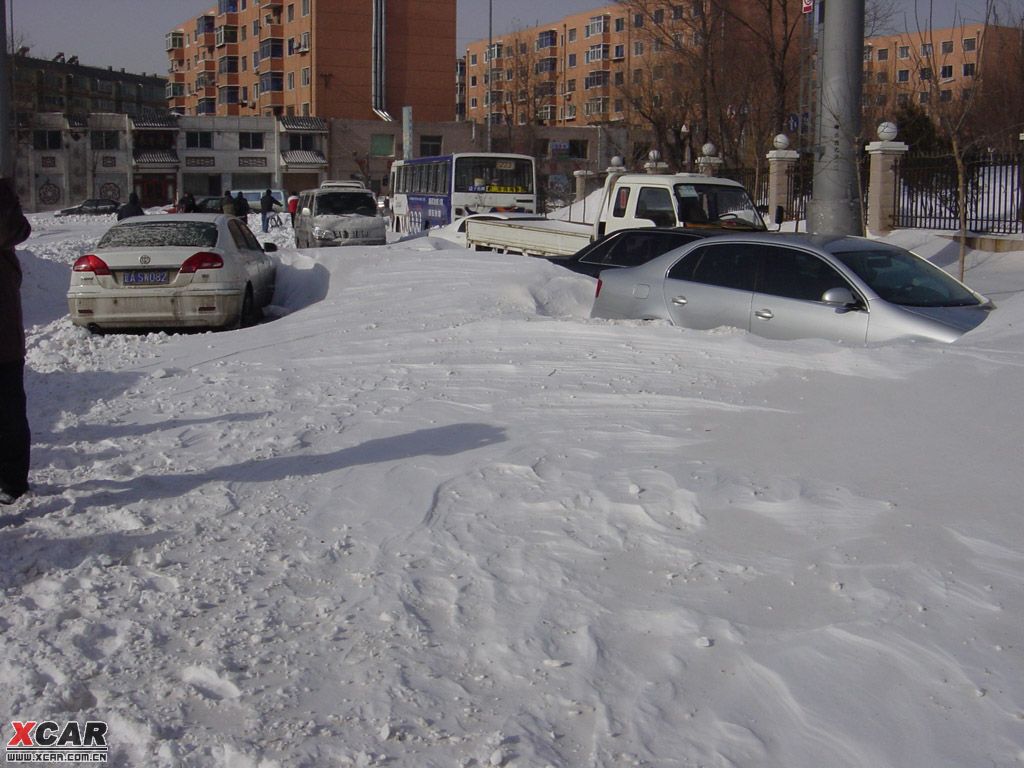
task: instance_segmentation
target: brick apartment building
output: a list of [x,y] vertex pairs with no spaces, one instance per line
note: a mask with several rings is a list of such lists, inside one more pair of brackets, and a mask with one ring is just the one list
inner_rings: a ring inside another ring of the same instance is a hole
[[166,46],[170,64],[167,103],[172,111],[185,115],[254,116],[286,116],[361,119],[400,119],[403,106],[412,106],[414,120],[450,121],[455,113],[456,0],[218,0],[217,4],[166,34]]
[[979,81],[982,70],[991,66],[990,74],[998,74],[1001,62],[1008,62],[1008,52],[1020,47],[1021,31],[1016,28],[967,24],[959,27],[867,38],[864,50],[864,69],[865,105],[874,109],[891,109],[909,102],[916,103],[927,111],[933,111],[939,103],[956,101],[971,93]]

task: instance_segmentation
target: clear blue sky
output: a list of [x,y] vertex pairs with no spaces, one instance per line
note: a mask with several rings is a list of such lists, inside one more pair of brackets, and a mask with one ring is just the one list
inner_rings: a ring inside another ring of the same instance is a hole
[[[81,63],[86,65],[124,67],[127,71],[164,74],[168,65],[163,40],[166,32],[215,4],[214,0],[50,0],[6,0],[16,39],[31,45],[31,55],[45,59],[63,51],[67,56],[78,55]],[[599,0],[493,0],[493,29],[496,36],[515,29],[553,21],[565,15],[603,5]],[[488,37],[488,0],[459,0],[458,46],[461,51],[469,41]],[[934,0],[937,26],[946,26],[952,22],[952,9],[957,6],[968,20],[982,4],[981,0]],[[915,0],[899,0],[900,4],[912,15]],[[911,15],[906,25],[900,24],[899,28],[917,28]],[[917,6],[923,10],[928,7],[928,0],[916,0]]]

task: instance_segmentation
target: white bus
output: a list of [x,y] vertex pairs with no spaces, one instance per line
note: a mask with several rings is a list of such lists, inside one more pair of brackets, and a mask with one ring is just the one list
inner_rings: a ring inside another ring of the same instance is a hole
[[500,211],[537,213],[537,192],[535,162],[531,156],[500,153],[457,153],[451,155],[398,160],[392,164],[390,180],[392,225],[395,232],[414,233],[431,227],[450,223],[452,219],[477,213]]

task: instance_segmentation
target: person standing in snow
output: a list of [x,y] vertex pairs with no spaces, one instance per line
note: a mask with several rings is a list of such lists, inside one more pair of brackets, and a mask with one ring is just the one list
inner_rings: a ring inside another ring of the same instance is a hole
[[137,216],[141,216],[145,215],[140,203],[139,197],[136,192],[130,193],[128,202],[119,208],[117,214],[117,220],[120,221],[127,218]]
[[270,189],[267,189],[260,200],[261,218],[261,226],[263,234],[268,232],[268,221],[275,211],[275,208],[281,207],[279,202],[275,199]]
[[11,179],[3,178],[0,182],[0,504],[11,504],[28,491],[31,436],[27,415],[24,383],[25,341],[20,293],[22,272],[14,247],[25,241],[31,233],[31,228],[23,213]]
[[299,198],[293,190],[287,200],[287,209],[290,215],[291,224],[294,229],[295,218],[299,201]]
[[250,212],[250,206],[248,202],[241,191],[238,191],[234,199],[235,216],[241,218],[247,222],[247,219]]
[[229,190],[225,190],[222,200],[222,212],[227,215],[231,216],[235,216],[235,202]]

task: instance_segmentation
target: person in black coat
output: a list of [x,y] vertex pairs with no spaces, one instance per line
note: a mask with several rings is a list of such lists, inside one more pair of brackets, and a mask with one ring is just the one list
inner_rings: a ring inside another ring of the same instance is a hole
[[120,221],[127,218],[137,216],[141,216],[145,215],[137,193],[130,193],[128,202],[119,208],[117,214],[117,220]]
[[246,220],[250,212],[250,206],[241,191],[238,191],[234,199],[235,212],[235,216]]
[[268,230],[268,223],[270,218],[274,213],[276,208],[280,208],[281,204],[273,195],[271,190],[267,189],[260,199],[261,222],[262,232],[267,234]]
[[23,213],[11,179],[3,178],[0,182],[0,504],[11,504],[28,491],[31,436],[27,415],[24,382],[25,340],[20,291],[22,280],[22,271],[14,248],[31,235],[31,228]]

